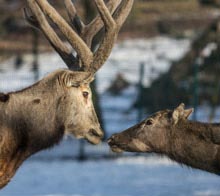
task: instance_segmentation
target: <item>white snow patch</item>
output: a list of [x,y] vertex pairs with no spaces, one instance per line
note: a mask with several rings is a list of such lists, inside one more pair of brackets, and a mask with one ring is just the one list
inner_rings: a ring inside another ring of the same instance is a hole
[[149,86],[152,80],[158,77],[162,73],[166,72],[170,67],[172,61],[178,60],[180,58],[189,50],[190,46],[190,41],[187,39],[177,40],[166,37],[158,37],[151,39],[147,39],[127,40],[115,45],[110,57],[106,63],[101,69],[98,73],[98,78],[99,84],[98,88],[100,92],[104,92],[116,75],[118,73],[123,73],[126,79],[130,82],[134,84],[138,83],[140,66],[141,63],[145,64],[144,81],[144,86]]
[[143,157],[139,156],[141,157],[123,157],[116,160],[118,161],[116,161],[119,165],[134,164],[149,166],[154,167],[166,166],[177,165],[176,163],[169,159],[165,157],[159,157],[158,159],[158,156],[153,156]]
[[204,191],[196,191],[194,195],[197,196],[220,196],[220,191],[218,190],[214,191],[216,190],[206,190]]

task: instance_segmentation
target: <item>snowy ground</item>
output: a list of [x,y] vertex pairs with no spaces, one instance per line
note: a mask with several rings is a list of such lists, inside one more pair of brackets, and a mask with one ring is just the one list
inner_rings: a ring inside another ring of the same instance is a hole
[[[81,162],[71,160],[70,158],[77,156],[80,142],[76,140],[66,139],[58,146],[49,151],[45,151],[36,155],[31,159],[25,162],[7,187],[0,191],[0,196],[149,196],[172,196],[176,195],[209,196],[220,196],[220,179],[218,176],[180,166],[164,158],[160,158],[152,156],[134,156],[127,158],[111,159],[107,160],[99,159],[94,159],[89,161]],[[175,40],[163,37],[160,37],[149,40],[140,40],[126,41],[117,45],[114,49],[111,56],[106,64],[98,73],[98,89],[101,95],[101,102],[107,135],[120,131],[134,125],[137,121],[137,115],[136,111],[125,113],[130,107],[137,95],[136,89],[132,86],[124,91],[121,96],[114,97],[104,92],[118,72],[123,72],[128,80],[134,84],[138,81],[139,63],[145,63],[145,86],[149,85],[152,79],[168,69],[171,61],[178,59],[188,50],[190,44],[188,40]],[[1,64],[0,69],[0,91],[6,92],[19,89],[33,83],[33,74],[30,70],[32,60],[31,56],[24,56],[25,63],[21,70],[15,70],[13,66],[14,58]],[[62,61],[55,53],[50,54],[42,54],[40,60],[40,77],[51,71],[64,66]],[[110,154],[109,147],[105,144],[97,146],[85,145],[85,153],[92,158],[97,158],[101,154]],[[207,120],[207,116],[201,114],[209,111],[209,107],[203,106],[199,108],[199,119],[203,121]],[[220,114],[220,107],[217,112]]]
[[220,182],[219,177],[209,174],[181,167],[166,160],[167,159],[150,158],[136,157],[134,158],[122,158],[112,161],[90,161],[82,162],[64,161],[46,162],[30,161],[26,162],[18,172],[12,182],[4,189],[0,193],[1,196],[220,196]]

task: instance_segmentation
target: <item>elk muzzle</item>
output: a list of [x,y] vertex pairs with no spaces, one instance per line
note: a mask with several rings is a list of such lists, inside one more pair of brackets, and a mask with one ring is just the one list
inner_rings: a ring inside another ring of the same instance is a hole
[[131,152],[146,152],[150,151],[150,150],[149,146],[144,143],[141,139],[134,134],[137,131],[132,131],[134,133],[131,133],[131,131],[133,129],[127,129],[129,130],[117,134],[113,134],[108,140],[108,144],[113,152],[115,152],[119,153],[124,151]]
[[92,144],[99,144],[101,141],[104,135],[102,130],[100,128],[98,129],[90,129],[88,132],[85,136],[85,137],[89,143],[90,142]]
[[115,134],[113,135],[109,138],[107,142],[108,142],[108,144],[113,152],[120,153],[124,151],[120,146],[118,142],[117,141],[119,137],[118,134]]
[[131,150],[130,146],[132,143],[132,139],[129,134],[128,134],[124,132],[121,133],[115,134],[113,134],[108,140],[108,144],[113,152],[122,153],[120,152],[127,151],[132,151],[132,148]]

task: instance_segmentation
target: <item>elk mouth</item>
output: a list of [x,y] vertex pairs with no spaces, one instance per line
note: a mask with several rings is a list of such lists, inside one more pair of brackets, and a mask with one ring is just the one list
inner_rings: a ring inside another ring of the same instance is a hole
[[141,141],[135,138],[131,138],[133,139],[126,141],[128,140],[118,140],[117,137],[119,135],[113,135],[112,137],[108,139],[108,144],[113,152],[120,153],[125,151],[128,152],[149,152],[153,151],[151,149],[148,145]]
[[124,145],[120,144],[116,143],[118,144],[116,144],[113,138],[109,138],[107,142],[108,142],[108,144],[113,152],[117,153],[121,153],[125,151],[122,146]]
[[111,148],[111,150],[116,153],[120,153],[124,152],[124,150],[118,146],[117,145],[113,145],[109,147]]
[[88,133],[85,135],[85,139],[90,143],[95,145],[100,143],[103,137],[103,133],[101,133],[103,132],[99,133],[94,129],[90,129]]

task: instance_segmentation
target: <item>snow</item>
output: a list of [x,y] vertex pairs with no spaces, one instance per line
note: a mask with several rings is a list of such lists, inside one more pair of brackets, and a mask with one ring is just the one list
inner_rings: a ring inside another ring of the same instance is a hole
[[[126,157],[121,157],[110,152],[109,148],[106,143],[96,146],[85,143],[85,155],[94,158],[84,162],[77,161],[72,158],[78,156],[80,141],[67,137],[61,144],[49,150],[37,154],[25,162],[17,172],[15,176],[12,180],[4,189],[0,191],[0,196],[144,196],[148,195],[153,196],[174,196],[178,195],[207,196],[214,196],[220,195],[220,182],[219,177],[215,175],[181,166],[173,162],[166,158],[153,155],[141,154],[137,156],[128,156],[132,154],[126,153]],[[107,137],[113,133],[121,131],[137,123],[137,111],[133,110],[128,112],[131,105],[138,95],[135,86],[138,80],[139,67],[140,63],[145,63],[144,84],[147,87],[155,77],[169,69],[171,62],[180,58],[190,47],[190,40],[177,40],[165,37],[158,37],[148,40],[131,40],[125,41],[116,45],[108,61],[97,74],[98,90],[101,96],[101,104]],[[31,70],[32,57],[29,54],[24,57],[24,64],[21,70],[15,70],[13,65],[15,58],[10,59],[1,64],[0,69],[0,91],[6,92],[20,89],[34,83],[33,74]],[[51,71],[65,66],[61,59],[54,53],[40,54],[40,79]],[[118,72],[123,72],[125,78],[134,84],[124,91],[121,96],[112,96],[105,92],[105,91]],[[207,121],[207,116],[203,115],[211,110],[208,106],[204,105],[198,109],[198,118],[203,121]],[[100,159],[100,154],[111,155],[117,159]],[[216,114],[220,114],[220,109],[219,107]]]
[[216,50],[218,46],[217,47],[217,43],[211,42],[212,43],[208,43],[206,47],[202,50],[201,55],[203,57],[209,57],[212,53],[212,52]]
[[169,69],[171,62],[176,60],[183,56],[189,49],[190,45],[190,41],[185,39],[177,40],[165,37],[158,37],[151,39],[147,40],[143,39],[133,40],[128,40],[118,44],[114,48],[109,59],[103,67],[98,73],[98,79],[100,85],[98,87],[99,91],[102,92],[108,87],[110,82],[114,79],[113,77],[119,72],[123,73],[126,79],[134,84],[138,82],[138,75],[141,63],[145,64],[144,83],[145,86],[149,86],[152,80],[156,78],[160,74],[167,71]]
[[[147,39],[127,40],[117,44],[113,49],[111,55],[105,65],[99,70],[97,75],[98,81],[98,89],[100,93],[104,92],[116,75],[116,73],[121,72],[126,76],[124,77],[134,84],[138,83],[138,79],[139,67],[140,63],[145,63],[145,76],[144,85],[149,86],[151,81],[160,74],[168,70],[171,62],[176,60],[183,56],[189,49],[190,45],[190,41],[187,39],[181,39],[177,40],[166,37],[155,37],[157,38]],[[24,87],[33,83],[33,74],[31,71],[31,66],[33,59],[31,55],[24,55],[24,64],[20,70],[15,70],[13,65],[15,61],[15,57],[12,58],[2,63],[1,64],[0,71],[2,76],[1,80],[0,89],[1,91],[16,90]],[[40,78],[41,78],[53,70],[66,67],[61,58],[57,54],[53,53],[45,53],[40,55]]]
[[219,196],[220,192],[220,184],[219,177],[206,173],[188,169],[189,168],[182,168],[176,164],[167,164],[168,161],[163,159],[159,160],[155,157],[153,158],[134,158],[105,161],[88,161],[84,162],[70,161],[41,162],[37,161],[27,161],[17,173],[15,177],[9,185],[0,192],[0,195],[5,196],[74,196],[144,196],[148,195],[152,196],[161,195],[167,196],[184,195],[212,195],[212,192]]

